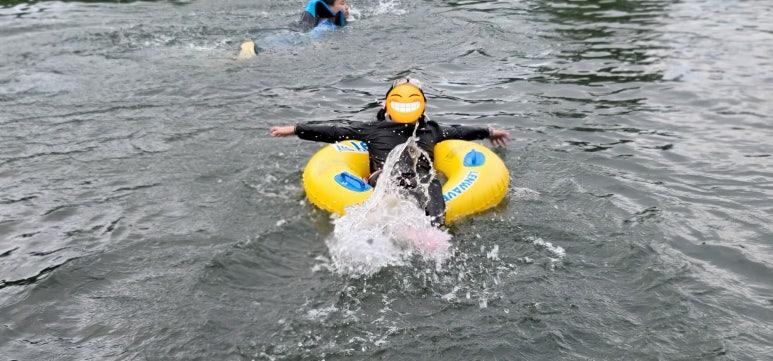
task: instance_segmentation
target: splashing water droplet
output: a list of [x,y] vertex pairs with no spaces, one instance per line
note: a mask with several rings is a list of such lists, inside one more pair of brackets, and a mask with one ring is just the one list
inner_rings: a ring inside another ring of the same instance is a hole
[[[389,154],[385,162],[382,174],[371,197],[363,203],[347,207],[346,214],[334,221],[334,234],[327,242],[332,262],[338,272],[355,277],[370,275],[387,266],[401,266],[414,255],[418,255],[427,260],[434,260],[438,268],[450,255],[450,234],[432,225],[432,218],[426,215],[422,205],[417,204],[416,197],[411,195],[402,184],[401,176],[405,174],[421,174],[418,170],[420,159],[431,159],[417,144],[415,136],[417,128],[407,142],[396,147]],[[429,199],[429,183],[435,179],[435,172],[430,163],[429,177],[416,177],[415,188],[425,195],[424,199]]]

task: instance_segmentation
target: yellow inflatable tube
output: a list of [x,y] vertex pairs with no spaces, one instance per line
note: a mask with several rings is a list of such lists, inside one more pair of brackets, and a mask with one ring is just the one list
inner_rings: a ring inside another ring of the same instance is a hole
[[[434,149],[434,168],[445,175],[447,180],[442,189],[446,207],[445,221],[449,224],[465,216],[480,212],[495,206],[505,197],[509,183],[509,173],[502,160],[488,148],[473,142],[458,140],[449,140],[438,143]],[[304,170],[303,177],[304,189],[310,202],[323,209],[343,216],[346,206],[363,202],[371,195],[374,189],[363,180],[369,175],[369,163],[367,146],[364,142],[351,140],[327,145],[317,152],[309,161]]]

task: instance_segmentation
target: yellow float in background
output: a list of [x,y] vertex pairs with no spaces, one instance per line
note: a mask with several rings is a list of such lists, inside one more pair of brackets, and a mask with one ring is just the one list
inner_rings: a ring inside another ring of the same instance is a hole
[[[434,168],[445,175],[447,180],[442,189],[446,207],[445,222],[449,224],[463,217],[486,210],[497,205],[506,195],[509,183],[509,173],[502,160],[488,148],[473,142],[458,140],[449,140],[438,143],[434,149]],[[367,146],[364,142],[352,140],[326,145],[310,159],[304,170],[303,177],[304,189],[310,202],[318,207],[331,212],[343,215],[347,206],[363,202],[372,194],[373,188],[362,179],[369,176],[369,162]]]

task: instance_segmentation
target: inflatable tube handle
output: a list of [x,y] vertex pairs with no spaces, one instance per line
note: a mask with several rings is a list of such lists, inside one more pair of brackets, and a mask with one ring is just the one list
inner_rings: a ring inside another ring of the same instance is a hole
[[483,165],[485,162],[485,156],[482,152],[472,149],[464,156],[463,165],[467,167],[477,167]]
[[341,172],[334,177],[334,180],[340,185],[350,190],[357,192],[364,192],[370,190],[372,187],[362,179],[359,177],[351,174],[347,172]]

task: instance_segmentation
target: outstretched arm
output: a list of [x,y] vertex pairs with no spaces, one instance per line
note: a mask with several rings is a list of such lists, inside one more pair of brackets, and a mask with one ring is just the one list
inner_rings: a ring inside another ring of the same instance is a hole
[[361,123],[353,122],[339,122],[335,124],[328,122],[309,122],[295,125],[275,126],[270,129],[271,135],[275,137],[284,137],[292,135],[297,135],[300,139],[331,143],[344,140],[357,139],[363,138],[364,134],[364,128]]
[[449,126],[441,126],[441,140],[455,139],[468,140],[475,140],[488,138],[494,146],[505,146],[510,137],[509,133],[506,131],[490,127],[478,127],[455,125]]
[[274,126],[270,128],[270,134],[274,137],[285,137],[290,136],[295,134],[295,126],[293,125],[289,125],[285,126]]

